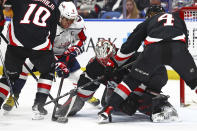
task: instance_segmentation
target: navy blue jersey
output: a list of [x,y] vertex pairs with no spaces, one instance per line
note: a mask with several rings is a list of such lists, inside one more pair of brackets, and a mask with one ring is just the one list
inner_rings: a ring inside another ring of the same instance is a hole
[[59,20],[59,14],[60,16],[59,10],[54,1],[52,0],[10,0],[8,1],[12,4],[12,8],[14,13],[13,21],[12,19],[10,26],[9,24],[9,36],[10,44],[16,46],[21,46],[35,50],[51,50],[53,45],[54,40],[56,33],[57,24]]

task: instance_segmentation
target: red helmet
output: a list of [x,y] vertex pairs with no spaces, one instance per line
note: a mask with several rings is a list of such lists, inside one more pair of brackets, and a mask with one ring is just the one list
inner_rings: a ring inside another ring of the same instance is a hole
[[102,39],[103,40],[99,40],[96,44],[95,50],[96,58],[99,62],[100,63],[104,65],[105,67],[109,58],[114,56],[116,53],[116,49],[115,45],[110,42],[110,41]]

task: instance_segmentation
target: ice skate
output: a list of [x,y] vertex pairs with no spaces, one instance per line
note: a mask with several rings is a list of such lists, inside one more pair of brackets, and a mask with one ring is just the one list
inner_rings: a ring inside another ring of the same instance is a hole
[[165,122],[175,122],[179,121],[178,113],[177,112],[175,108],[169,103],[168,104],[163,106],[162,108],[161,106],[161,112],[155,113],[151,115],[151,120],[156,123]]
[[37,103],[35,103],[32,108],[33,112],[32,116],[32,120],[40,120],[44,119],[44,115],[47,115],[48,114],[47,110],[45,110],[43,106],[41,104]]
[[112,106],[108,106],[104,108],[98,113],[98,123],[101,123],[99,124],[103,123],[112,122],[111,112],[113,111],[113,107]]
[[[6,111],[4,112],[8,112],[12,110],[15,104],[14,99],[14,98],[10,95],[6,102],[3,106],[3,109]],[[19,97],[18,96],[14,96],[17,101]]]

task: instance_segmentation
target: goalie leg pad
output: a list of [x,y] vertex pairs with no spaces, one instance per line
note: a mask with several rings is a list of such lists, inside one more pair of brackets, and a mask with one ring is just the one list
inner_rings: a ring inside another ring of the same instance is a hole
[[[77,112],[81,110],[84,105],[85,102],[82,100],[81,99],[78,95],[71,110],[68,115],[69,116],[74,116]],[[70,95],[70,96],[66,102],[57,110],[56,115],[58,117],[65,116],[66,115],[68,110],[71,103],[71,102],[73,95]]]

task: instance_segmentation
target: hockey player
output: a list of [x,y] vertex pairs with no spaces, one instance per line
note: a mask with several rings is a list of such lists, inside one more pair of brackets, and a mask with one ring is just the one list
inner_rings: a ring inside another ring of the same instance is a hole
[[[63,72],[65,74],[64,77],[69,77],[70,79],[69,75],[71,72],[72,76],[72,80],[77,81],[78,79],[78,72],[80,72],[80,65],[75,57],[76,57],[81,54],[84,50],[84,46],[86,38],[85,31],[85,26],[84,21],[82,17],[78,15],[75,5],[71,2],[63,2],[59,5],[60,15],[61,15],[59,23],[57,26],[57,30],[55,39],[54,44],[54,53],[57,59],[56,64],[56,71],[58,76],[61,77]],[[19,79],[17,80],[13,86],[13,90],[16,98],[17,100],[19,97],[19,95],[26,82],[28,75],[28,70],[24,67],[23,66],[23,71],[20,75]],[[7,111],[11,111],[14,105],[14,100],[12,96],[11,95],[3,106],[3,109]],[[93,104],[99,104],[99,100],[93,97],[92,98],[88,100]],[[30,69],[33,69],[33,64],[28,60],[26,60],[26,63]]]
[[5,21],[3,11],[3,0],[0,0],[0,34],[2,32],[4,25]]
[[57,26],[60,15],[58,8],[53,0],[48,0],[44,1],[40,0],[8,0],[12,5],[13,13],[14,11],[14,16],[8,28],[9,33],[9,40],[10,42],[7,48],[5,56],[4,68],[4,72],[2,77],[0,80],[0,108],[9,93],[13,93],[12,86],[19,76],[22,71],[22,66],[28,57],[41,74],[38,83],[37,88],[38,88],[35,99],[32,109],[37,119],[42,119],[44,115],[48,112],[43,108],[43,104],[44,104],[49,94],[54,76],[55,66],[54,54],[52,50],[53,45]]
[[[171,106],[169,102],[167,102],[167,97],[164,96],[162,99],[156,99],[152,103],[152,98],[157,97],[152,94],[144,93],[147,88],[151,87],[153,92],[154,92],[159,96],[162,87],[166,84],[167,80],[167,73],[165,67],[161,66],[151,77],[150,81],[145,84],[140,85],[134,92],[136,92],[123,102],[120,106],[116,108],[116,111],[121,111],[129,115],[133,115],[138,109],[141,112],[150,116],[152,120],[156,122],[161,121],[169,120],[173,118],[177,118],[177,114],[175,109]],[[77,93],[77,97],[71,110],[68,115],[72,116],[81,110],[84,105],[84,101],[87,101],[96,91],[99,88],[100,84],[104,84],[106,87],[105,92],[102,99],[102,106],[105,106],[108,101],[110,96],[115,88],[122,79],[129,74],[129,70],[131,66],[127,67],[129,68],[125,68],[118,71],[110,78],[106,77],[98,82],[93,83],[83,88],[78,88],[77,92],[73,92],[66,102],[59,109],[55,115],[59,117],[65,116],[68,111],[69,106],[71,106],[71,98]],[[77,85],[80,87],[87,83],[92,81],[105,74],[106,70],[106,66],[108,59],[116,54],[116,49],[114,45],[110,42],[106,40],[100,40],[96,45],[95,49],[96,57],[92,58],[89,62],[86,67],[86,71],[83,73],[81,75]],[[127,63],[130,63],[136,60],[140,53],[134,53],[132,57],[128,61]],[[164,112],[161,109],[167,107],[172,110]],[[126,97],[126,94],[122,94],[122,97]],[[162,114],[163,112],[163,116],[159,117]],[[174,115],[168,115],[172,113]]]
[[[98,114],[100,118],[107,120],[110,116],[110,112],[124,101],[141,83],[145,83],[150,80],[151,77],[155,70],[162,65],[168,65],[172,67],[185,81],[188,86],[193,90],[197,91],[197,69],[193,59],[187,48],[188,44],[187,42],[188,40],[187,29],[184,21],[175,13],[165,13],[164,9],[161,6],[153,5],[149,7],[146,15],[147,19],[142,23],[137,26],[118,52],[116,56],[108,61],[108,66],[114,68],[116,63],[118,67],[130,58],[135,50],[139,48],[141,42],[144,41],[145,45],[145,49],[139,57],[131,69],[129,75],[125,78],[118,84],[116,89],[110,99],[106,107]],[[125,94],[123,98],[122,94]]]

